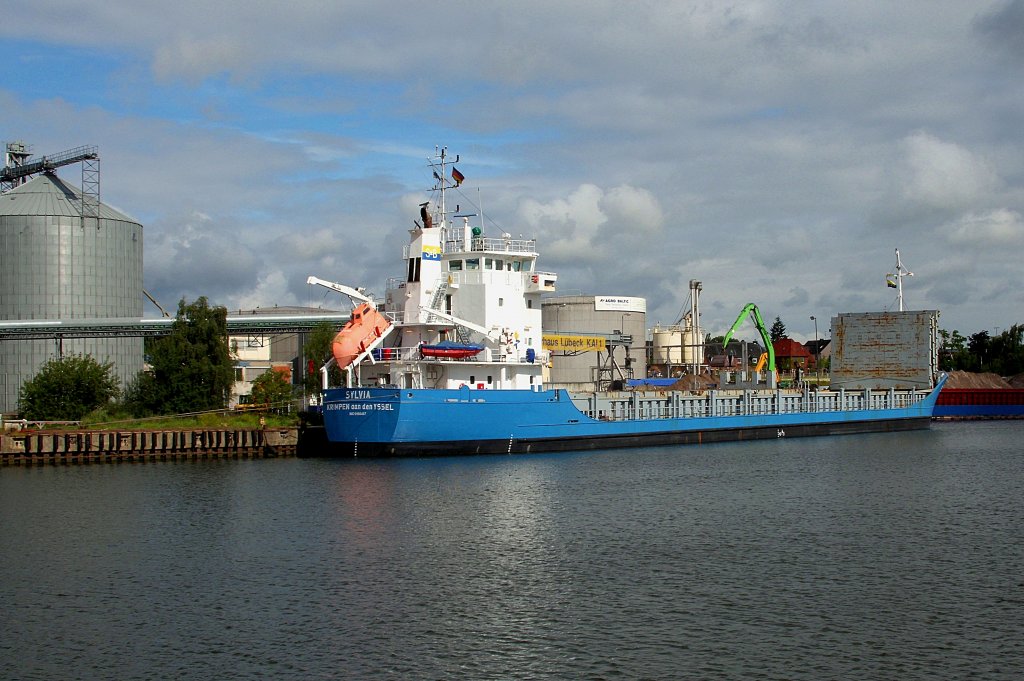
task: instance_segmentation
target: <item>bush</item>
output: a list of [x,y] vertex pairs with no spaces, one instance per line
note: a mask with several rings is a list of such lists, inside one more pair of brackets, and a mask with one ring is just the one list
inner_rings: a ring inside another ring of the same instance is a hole
[[113,365],[110,361],[102,365],[89,355],[71,355],[46,362],[34,377],[22,385],[19,402],[19,408],[23,417],[30,420],[78,420],[96,408],[107,405],[119,395],[119,380],[112,372]]
[[270,369],[259,376],[253,381],[252,394],[252,404],[261,406],[265,409],[271,409],[280,410],[286,408],[293,395],[293,389],[281,372]]

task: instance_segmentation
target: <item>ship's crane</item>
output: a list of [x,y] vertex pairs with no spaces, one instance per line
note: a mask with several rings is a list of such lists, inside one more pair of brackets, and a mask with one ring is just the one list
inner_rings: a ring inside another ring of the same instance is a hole
[[435,309],[427,308],[420,308],[429,314],[450,322],[458,326],[463,326],[473,331],[476,331],[492,341],[496,342],[500,341],[501,334],[500,330],[493,328],[487,328],[470,321],[456,317],[450,314]]
[[[723,348],[727,346],[729,341],[743,321],[748,315],[755,325],[761,337],[766,349],[767,361],[767,370],[773,374],[775,371],[775,355],[768,331],[765,325],[758,308],[754,303],[748,303],[743,309],[734,323],[723,339]],[[761,366],[760,360],[758,365]]]
[[307,284],[312,285],[317,285],[342,294],[350,298],[375,305],[372,297],[366,295],[363,288],[353,288],[337,283],[321,279],[310,275],[307,279]]

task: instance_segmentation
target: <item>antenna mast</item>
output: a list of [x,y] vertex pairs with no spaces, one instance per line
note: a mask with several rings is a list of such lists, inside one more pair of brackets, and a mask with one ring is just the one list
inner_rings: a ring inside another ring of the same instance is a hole
[[904,309],[903,288],[902,281],[903,277],[914,276],[913,273],[902,264],[899,249],[895,248],[896,262],[895,272],[887,274],[886,279],[887,285],[891,288],[897,288],[897,294],[898,310],[903,313]]
[[[449,163],[447,151],[447,147],[436,147],[435,156],[429,163],[433,171],[433,175],[436,182],[434,190],[440,192],[439,208],[440,226],[444,227],[446,223],[447,210],[446,205],[446,191],[449,185],[447,170]],[[460,158],[457,154],[454,161],[456,164]],[[458,182],[454,182],[452,186],[458,186]]]

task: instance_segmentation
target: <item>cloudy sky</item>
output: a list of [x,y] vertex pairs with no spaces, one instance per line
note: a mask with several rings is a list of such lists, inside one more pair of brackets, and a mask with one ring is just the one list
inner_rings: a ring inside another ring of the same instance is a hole
[[[93,143],[101,148],[103,201],[137,218],[145,227],[145,287],[168,308],[201,295],[229,307],[341,304],[304,281],[311,274],[382,293],[386,277],[402,275],[401,250],[419,202],[427,199],[432,180],[427,162],[438,144],[461,156],[463,212],[482,203],[487,229],[537,237],[543,269],[558,272],[561,292],[646,297],[649,325],[674,323],[687,306],[688,280],[702,280],[703,326],[711,334],[723,334],[746,302],[756,302],[767,319],[781,318],[795,339],[814,337],[813,314],[823,337],[835,313],[895,309],[895,292],[884,285],[898,249],[915,276],[904,283],[909,309],[938,309],[945,329],[997,332],[1024,318],[1024,0],[848,2],[523,0],[513,3],[318,0],[177,2],[35,0],[6,8],[0,30],[6,67],[0,72],[1,140],[28,142],[39,155]],[[77,165],[60,173],[79,185]]]

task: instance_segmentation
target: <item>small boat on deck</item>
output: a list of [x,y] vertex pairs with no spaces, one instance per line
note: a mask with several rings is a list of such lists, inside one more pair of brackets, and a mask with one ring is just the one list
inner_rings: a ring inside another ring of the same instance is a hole
[[421,357],[428,357],[450,359],[465,359],[477,355],[484,349],[484,345],[460,343],[446,340],[438,343],[428,345],[426,344],[419,346],[419,349]]

